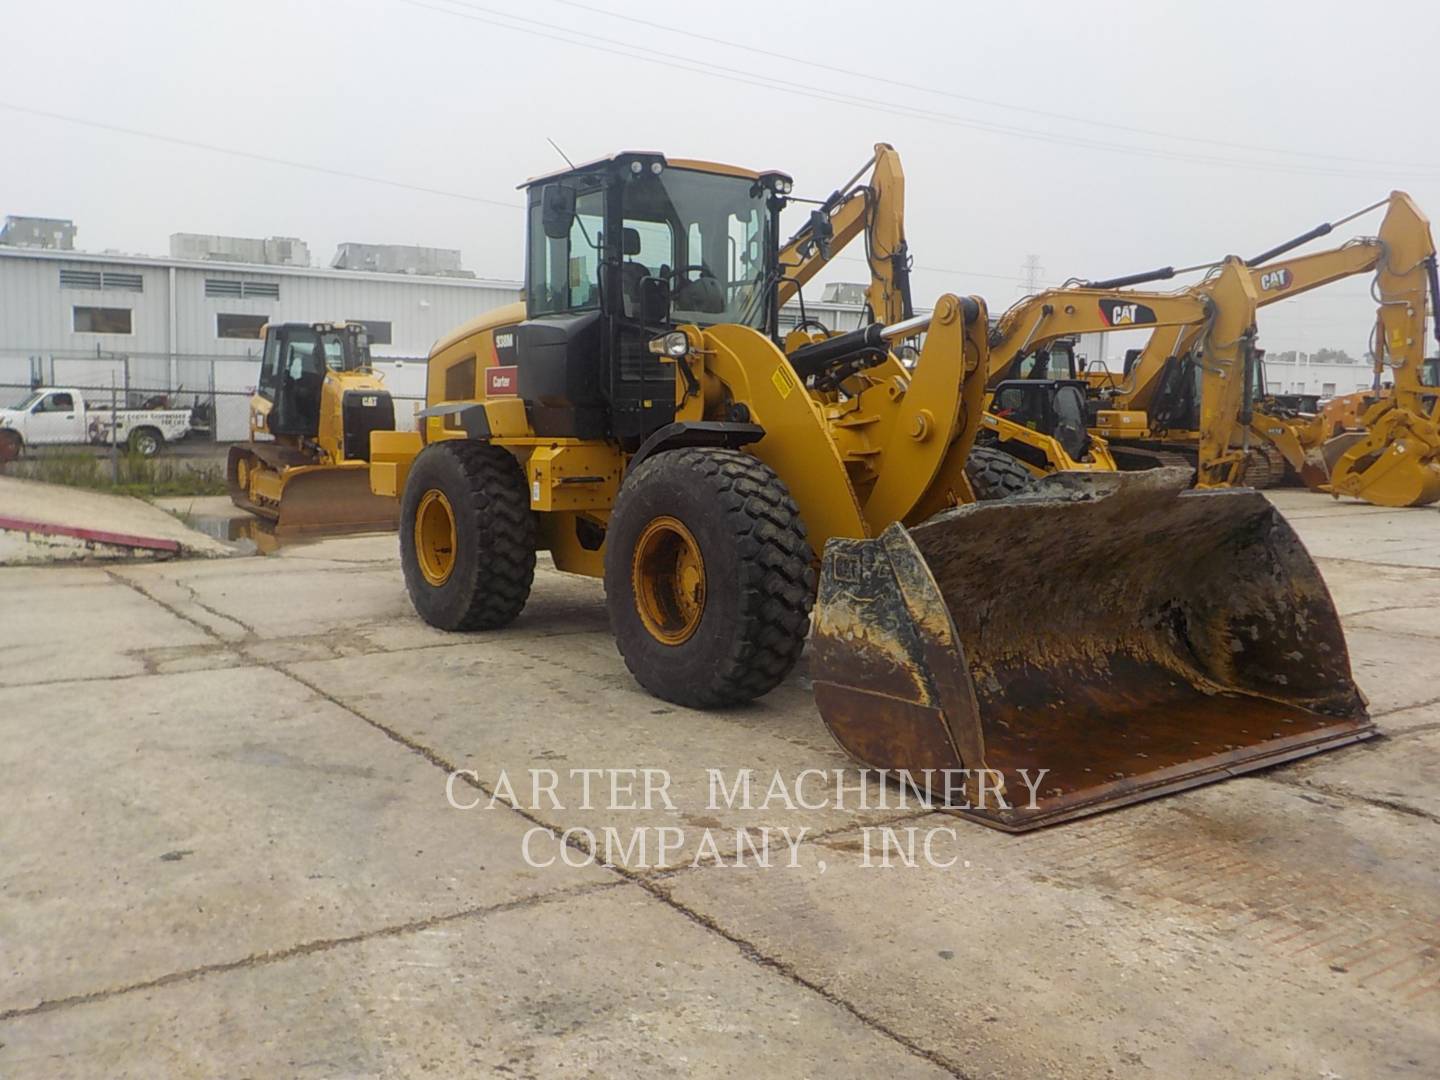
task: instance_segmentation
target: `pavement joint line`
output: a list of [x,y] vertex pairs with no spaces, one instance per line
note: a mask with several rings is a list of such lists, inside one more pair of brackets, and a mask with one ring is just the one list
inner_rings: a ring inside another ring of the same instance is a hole
[[1371,719],[1378,719],[1393,715],[1400,712],[1440,705],[1440,696],[1431,698],[1410,704],[1397,706],[1380,711],[1371,713]]
[[1407,571],[1429,575],[1435,575],[1440,574],[1440,567],[1400,564],[1340,556],[1313,556],[1318,561],[1324,561],[1349,563],[1367,567],[1375,567]]
[[[599,860],[598,853],[578,838],[568,838],[566,833],[521,807],[501,803],[525,820],[548,831],[562,842],[596,860],[597,865],[618,875],[623,882],[635,885],[687,919],[736,946],[742,957],[781,976],[793,984],[806,989],[853,1016],[868,1028],[888,1038],[911,1053],[942,1069],[958,1080],[973,1079],[941,1054],[924,1047],[825,987],[805,977],[785,962],[764,952],[752,942],[722,927],[711,918],[687,906],[665,892],[648,874]],[[367,716],[300,676],[278,665],[274,668],[319,696],[356,717],[449,774],[458,774],[464,783],[492,799],[494,795],[484,784],[460,771],[436,751]]]
[[866,1027],[888,1038],[914,1055],[939,1068],[958,1080],[974,1080],[972,1074],[967,1073],[956,1063],[937,1051],[927,1048],[822,984],[804,976],[792,965],[764,951],[747,938],[722,926],[712,917],[683,904],[665,891],[660,880],[636,880],[638,886],[691,921],[734,945],[742,956],[759,966],[771,970],[793,984],[808,990],[834,1006],[848,1013]]
[[1398,801],[1357,793],[1312,780],[1300,779],[1285,779],[1278,776],[1266,777],[1288,787],[1313,790],[1331,797],[1360,803],[1392,811],[1400,814],[1419,818],[1440,825],[1440,815]]
[[185,613],[173,605],[157,597],[140,585],[114,570],[107,569],[105,573],[110,579],[127,587],[176,617],[200,630],[204,635],[218,643],[234,646],[238,643],[228,642],[211,628],[192,616]]
[[1355,611],[1343,613],[1341,617],[1342,621],[1362,617],[1373,614],[1402,610],[1433,610],[1433,604],[1412,603],[1394,604],[1362,609]]
[[621,881],[590,882],[494,904],[477,906],[337,937],[317,939],[278,949],[267,950],[234,960],[216,962],[174,972],[130,984],[42,1001],[30,1006],[12,1008],[0,1012],[2,1022],[93,1003],[136,992],[160,988],[210,975],[253,968],[379,939],[402,936],[458,921],[488,916],[578,897],[624,885]]
[[1411,640],[1435,642],[1440,639],[1440,634],[1429,634],[1408,630],[1401,630],[1389,627],[1370,625],[1363,622],[1357,622],[1346,629],[1359,629]]

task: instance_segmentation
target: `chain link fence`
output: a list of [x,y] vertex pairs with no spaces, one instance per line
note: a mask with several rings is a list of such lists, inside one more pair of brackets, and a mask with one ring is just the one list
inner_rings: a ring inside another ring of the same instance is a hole
[[[182,408],[191,410],[191,438],[225,443],[248,438],[248,402],[254,391],[260,363],[259,355],[248,356],[97,351],[54,351],[0,355],[0,406],[14,406],[38,388],[51,387],[78,391],[97,406],[108,408],[113,396],[122,408]],[[397,427],[404,431],[416,428],[415,414],[424,408],[426,359],[422,357],[374,357],[374,368],[390,389],[395,405]]]

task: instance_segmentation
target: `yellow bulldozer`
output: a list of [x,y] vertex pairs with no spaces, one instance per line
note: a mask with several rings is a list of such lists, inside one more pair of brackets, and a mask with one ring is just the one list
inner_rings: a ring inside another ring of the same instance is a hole
[[231,447],[227,462],[227,484],[234,505],[275,522],[279,533],[352,531],[395,528],[398,512],[396,499],[372,495],[368,477],[371,432],[395,430],[393,399],[373,370],[367,330],[360,323],[274,323],[264,326],[261,368],[250,406],[248,441]]
[[[1184,475],[1061,474],[1011,498],[977,504],[965,468],[981,424],[990,358],[988,307],[978,296],[941,295],[928,315],[882,321],[786,348],[779,332],[780,216],[793,190],[787,174],[632,151],[528,181],[525,300],[474,319],[434,346],[420,431],[373,433],[369,479],[377,497],[400,499],[399,548],[407,590],[422,619],[447,630],[496,630],[521,616],[534,580],[537,551],[548,551],[558,570],[603,578],[610,623],[625,665],[657,697],[696,709],[737,705],[769,692],[794,669],[814,625],[811,673],[819,713],[841,746],[870,767],[959,774],[937,797],[990,826],[1021,830],[1366,738],[1373,729],[1352,677],[1337,614],[1317,570],[1287,523],[1255,491],[1183,491]],[[1241,305],[1218,306],[1209,351],[1214,364],[1239,373],[1254,339]],[[903,363],[895,346],[924,334],[917,358]],[[1237,259],[1226,279],[1249,288]],[[1039,776],[1035,798],[1025,798],[1022,782]]]

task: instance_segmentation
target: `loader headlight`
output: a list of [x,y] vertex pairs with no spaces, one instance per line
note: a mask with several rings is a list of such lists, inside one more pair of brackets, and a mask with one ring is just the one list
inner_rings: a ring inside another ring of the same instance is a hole
[[675,331],[651,340],[647,347],[652,354],[667,356],[673,359],[680,359],[687,355],[689,350],[689,341],[684,331]]

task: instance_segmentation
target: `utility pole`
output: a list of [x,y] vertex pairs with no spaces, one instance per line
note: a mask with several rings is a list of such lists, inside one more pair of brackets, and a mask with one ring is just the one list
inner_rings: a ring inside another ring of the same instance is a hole
[[1033,296],[1042,290],[1042,276],[1045,268],[1040,264],[1038,254],[1031,253],[1027,255],[1026,260],[1022,267],[1024,272],[1022,289],[1027,296]]

